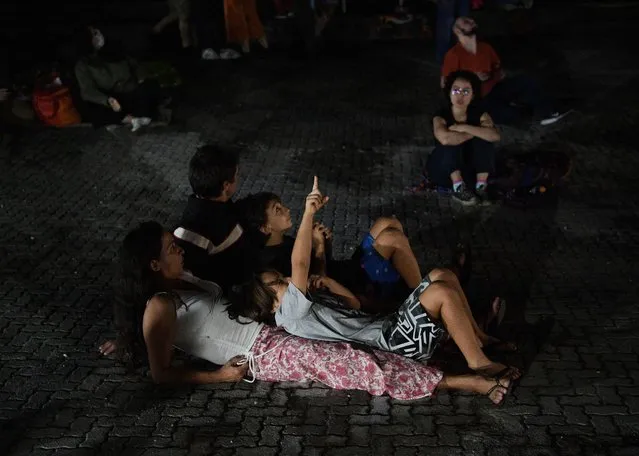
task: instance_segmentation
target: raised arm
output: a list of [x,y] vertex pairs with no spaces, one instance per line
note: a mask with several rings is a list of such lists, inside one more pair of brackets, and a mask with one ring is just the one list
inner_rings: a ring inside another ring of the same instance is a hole
[[297,234],[292,253],[291,260],[292,272],[291,281],[302,293],[306,293],[311,261],[313,221],[315,213],[325,205],[329,197],[324,197],[319,190],[318,179],[315,175],[313,189],[310,194],[306,197],[305,210]]
[[449,129],[444,118],[437,116],[433,119],[433,129],[435,138],[444,146],[455,146],[465,142],[472,138],[472,135],[465,133],[456,132]]
[[219,369],[214,371],[201,371],[172,366],[173,345],[175,337],[176,319],[175,307],[172,301],[162,296],[156,296],[149,301],[143,320],[143,335],[147,350],[149,364],[153,380],[157,383],[170,383],[174,384],[185,383],[203,384],[225,382],[236,382],[242,379],[246,373],[249,364],[238,365],[241,359],[237,358],[232,359]]

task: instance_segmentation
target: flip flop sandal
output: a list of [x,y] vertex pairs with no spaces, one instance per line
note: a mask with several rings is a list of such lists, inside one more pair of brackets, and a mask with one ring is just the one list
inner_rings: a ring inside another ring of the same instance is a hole
[[490,378],[494,379],[499,380],[514,372],[519,370],[512,366],[506,365],[503,369],[495,373],[491,373],[489,367],[474,370],[475,373],[486,378]]
[[[504,377],[497,377],[493,379],[495,384],[488,392],[484,394],[491,402],[494,406],[499,407],[503,406],[507,399],[513,391],[515,382],[517,380],[511,379],[509,386],[503,385],[500,380]],[[504,388],[506,391],[502,399],[499,403],[495,403],[490,396],[498,387]]]

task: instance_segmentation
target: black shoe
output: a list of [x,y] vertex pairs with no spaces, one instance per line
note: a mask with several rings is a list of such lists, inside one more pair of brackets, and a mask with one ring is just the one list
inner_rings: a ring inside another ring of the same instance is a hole
[[477,199],[474,194],[467,189],[464,183],[463,183],[453,192],[452,196],[456,201],[465,206],[475,205],[477,203]]

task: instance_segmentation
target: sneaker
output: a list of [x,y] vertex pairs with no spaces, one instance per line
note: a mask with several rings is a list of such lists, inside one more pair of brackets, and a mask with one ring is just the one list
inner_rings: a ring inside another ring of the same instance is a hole
[[207,48],[202,51],[201,55],[201,59],[204,60],[216,60],[220,58],[220,57],[214,50],[210,48]]
[[569,110],[564,112],[563,113],[558,111],[553,113],[549,116],[545,118],[544,118],[540,121],[540,125],[545,126],[553,124],[560,120],[570,113],[573,110]]
[[221,50],[219,55],[220,59],[225,60],[233,60],[241,58],[242,56],[241,54],[233,49],[227,48]]
[[465,184],[462,183],[457,190],[452,193],[452,196],[456,201],[465,206],[475,205],[477,203],[477,199],[475,195],[467,189]]
[[135,117],[131,119],[131,131],[134,132],[138,131],[138,130],[144,126],[146,126],[150,125],[151,121],[151,119],[147,117]]

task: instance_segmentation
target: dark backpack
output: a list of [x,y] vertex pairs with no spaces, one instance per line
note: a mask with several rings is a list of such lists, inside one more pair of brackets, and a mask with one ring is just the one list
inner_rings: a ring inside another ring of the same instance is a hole
[[519,207],[542,204],[546,196],[554,192],[557,186],[561,185],[570,172],[572,165],[572,160],[566,153],[554,151],[537,151],[528,153],[507,155],[497,161],[496,171],[490,181],[490,188],[497,198],[503,200],[503,203]]

